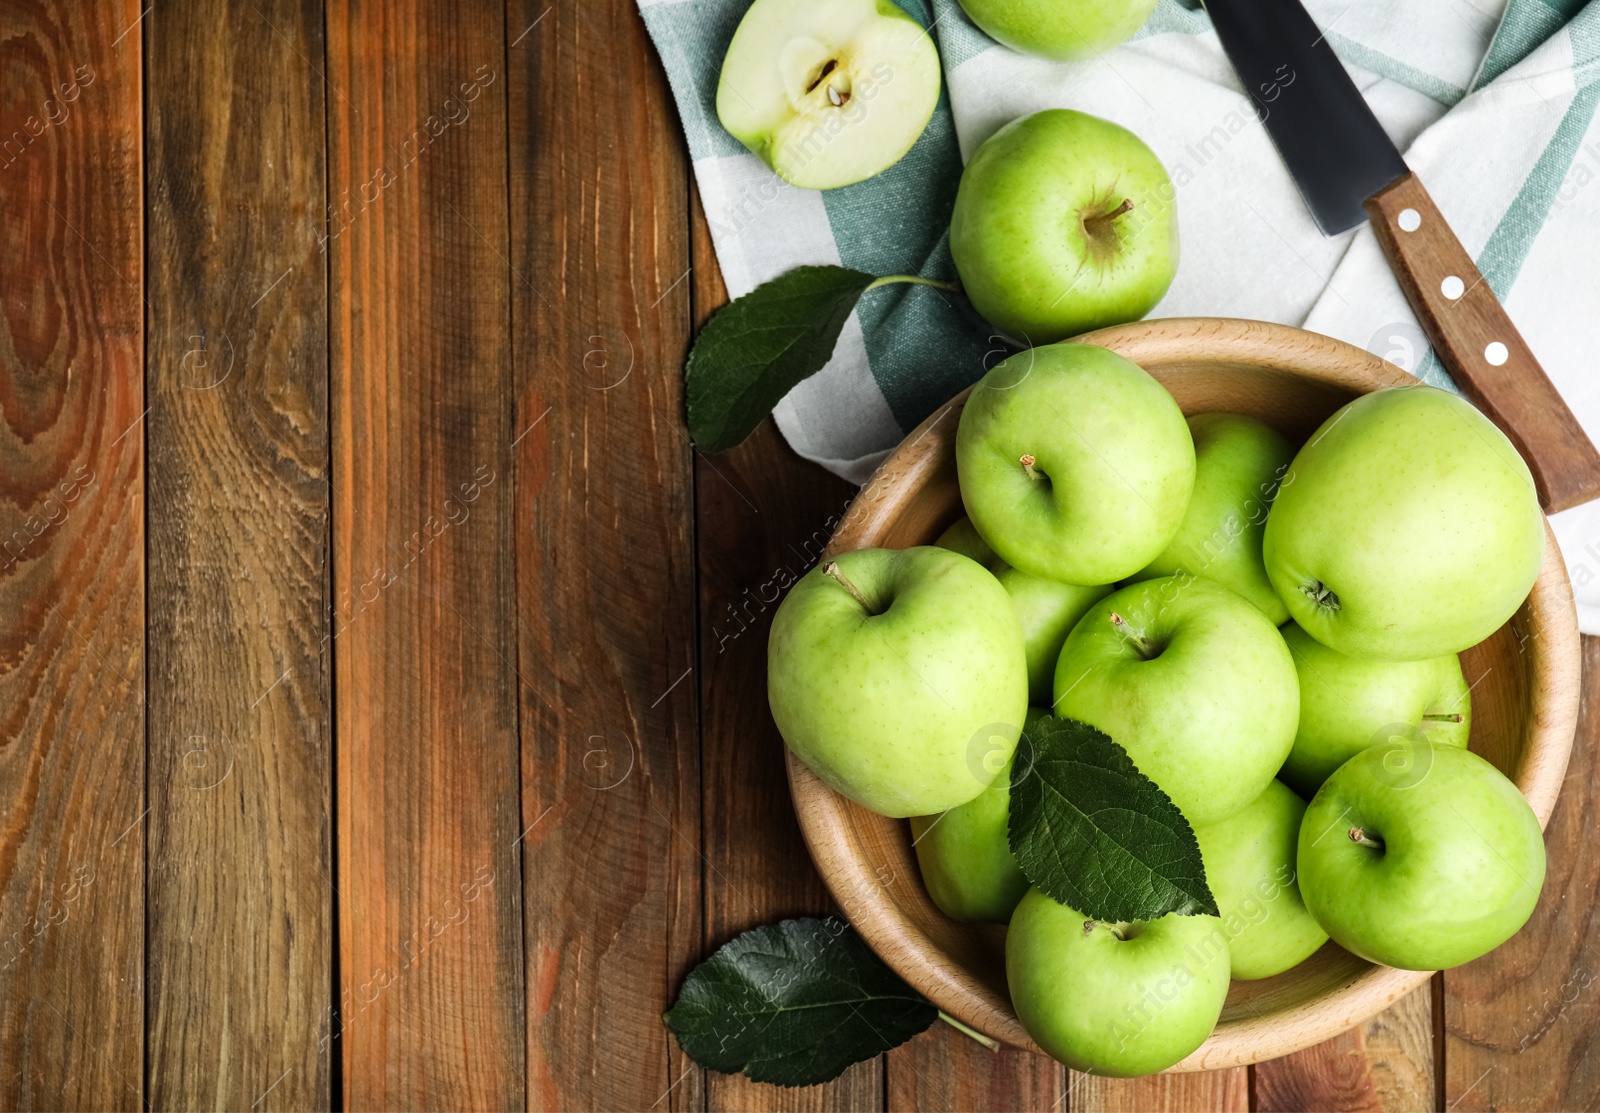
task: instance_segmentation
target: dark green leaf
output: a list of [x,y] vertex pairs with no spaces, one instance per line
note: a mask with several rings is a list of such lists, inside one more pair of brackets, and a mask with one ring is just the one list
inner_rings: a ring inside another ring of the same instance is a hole
[[663,1018],[688,1056],[701,1065],[726,1073],[742,1072],[755,1081],[788,1086],[812,1085],[833,1079],[853,1063],[876,1056],[930,1027],[938,1011],[880,960],[845,921],[832,917],[795,919],[753,929],[734,938],[689,974],[674,1006]]
[[693,344],[686,369],[688,423],[693,442],[705,452],[720,452],[732,448],[747,437],[791,388],[823,367],[832,354],[841,330],[860,296],[875,279],[871,274],[839,266],[807,266],[796,268],[733,301],[710,319]]
[[1075,720],[1046,717],[1029,723],[1015,760],[1008,830],[1012,852],[1026,877],[1051,897],[1092,919],[1114,922],[1154,919],[1169,913],[1217,915],[1216,902],[1207,884],[1199,847],[1191,827],[1164,791],[1138,770],[1124,749],[1102,732]]

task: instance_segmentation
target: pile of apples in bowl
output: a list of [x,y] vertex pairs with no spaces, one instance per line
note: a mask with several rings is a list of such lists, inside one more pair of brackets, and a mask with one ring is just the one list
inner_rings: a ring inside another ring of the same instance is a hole
[[[1514,935],[1538,903],[1545,867],[1542,833],[1564,774],[1578,707],[1578,637],[1567,577],[1525,466],[1505,436],[1470,406],[1345,343],[1282,326],[1221,319],[1171,319],[1119,326],[1014,355],[910,434],[851,505],[822,563],[793,586],[776,615],[769,644],[769,700],[788,747],[792,796],[812,856],[847,918],[891,967],[948,1014],[1010,1045],[1039,1048],[1077,1069],[1113,1075],[1221,1068],[1277,1057],[1364,1021],[1441,969],[1476,959]],[[1038,868],[1094,873],[1093,853],[1034,829],[1020,850],[1011,806],[1029,786],[1029,742],[1063,723],[1112,740],[1183,818],[1217,913],[1191,906],[1145,922],[1093,918],[1040,887]]]

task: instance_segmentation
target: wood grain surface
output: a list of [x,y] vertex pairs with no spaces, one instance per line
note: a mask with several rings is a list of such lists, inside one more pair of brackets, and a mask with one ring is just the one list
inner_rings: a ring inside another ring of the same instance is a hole
[[[789,450],[770,421],[733,453],[698,455],[683,428],[681,368],[693,331],[726,300],[672,100],[633,0],[398,3],[18,0],[0,15],[0,1109],[1153,1110],[1600,1110],[1600,856],[1593,844],[1600,714],[1588,700],[1547,837],[1550,868],[1539,910],[1512,942],[1325,1043],[1248,1068],[1123,1081],[1072,1074],[1040,1055],[989,1050],[944,1024],[822,1086],[783,1090],[701,1070],[686,1059],[660,1020],[691,965],[742,929],[786,916],[837,912],[803,844],[765,696],[765,634],[783,589],[816,561],[854,491]],[[1279,406],[1275,353],[1249,360],[1260,405]],[[868,875],[874,891],[916,884],[893,871]],[[1586,667],[1600,669],[1600,640],[1585,639]]]
[[0,1108],[137,1109],[144,1107],[144,571],[145,565],[142,142],[139,6],[129,0],[88,5],[0,5]]
[[1325,1042],[1284,1057],[1254,1065],[1253,1109],[1261,1113],[1290,1113],[1301,1110],[1333,1109],[1366,1113],[1394,1113],[1433,1108],[1436,1094],[1434,1063],[1434,985],[1430,982],[1371,1020]]
[[[330,671],[328,640],[327,257],[317,246],[324,219],[323,87],[304,60],[324,53],[321,4],[260,0],[246,18],[222,0],[193,0],[154,9],[141,25],[148,57],[147,198],[150,237],[148,367],[148,830],[147,931],[148,1097],[154,1108],[298,1109],[331,1103],[327,1032],[332,966]],[[281,110],[269,114],[246,108],[271,97]]]
[[337,701],[337,824],[340,963],[338,1038],[342,1045],[344,1102],[347,1109],[505,1109],[523,1105],[525,1092],[521,830],[511,455],[514,392],[510,337],[504,11],[497,5],[418,0],[400,4],[330,4],[327,50],[334,550],[332,640]]
[[1072,1110],[1084,1113],[1166,1113],[1178,1111],[1207,1110],[1216,1113],[1246,1113],[1250,1108],[1250,1068],[1238,1067],[1220,1071],[1157,1075],[1138,1079],[1112,1079],[1073,1073],[1069,1082],[1069,1100]]
[[668,91],[636,13],[628,4],[512,3],[508,18],[512,224],[511,284],[517,372],[516,423],[519,651],[528,980],[527,1103],[534,1110],[695,1108],[701,1099],[698,1075],[671,1040],[659,1017],[700,948],[701,882],[693,470],[682,422],[681,366],[689,340],[687,169]]
[[893,1113],[984,1110],[988,1111],[1065,1110],[1074,1107],[1068,1092],[1068,1071],[1047,1057],[1006,1048],[994,1052],[947,1024],[937,1023],[928,1032],[887,1053],[887,1110]]
[[[747,442],[728,454],[696,458],[702,724],[701,747],[705,877],[703,953],[708,953],[745,929],[791,916],[835,914],[836,908],[810,863],[788,800],[782,745],[765,703],[767,630],[784,589],[814,564],[855,489],[797,459],[768,420]],[[750,1083],[741,1076],[710,1075],[705,1082],[707,1110],[842,1110],[883,1108],[884,1063],[873,1060],[855,1066],[833,1082],[804,1091],[786,1091]],[[726,301],[703,212],[695,205],[693,305],[696,326]]]

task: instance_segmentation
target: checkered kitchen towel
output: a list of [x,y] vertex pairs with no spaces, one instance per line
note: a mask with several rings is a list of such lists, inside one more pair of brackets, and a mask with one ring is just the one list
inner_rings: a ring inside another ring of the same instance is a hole
[[[896,0],[935,35],[946,73],[945,95],[926,132],[907,158],[876,179],[821,193],[787,186],[719,126],[713,103],[722,56],[749,0],[639,0],[673,87],[723,274],[734,297],[801,263],[838,263],[878,274],[905,273],[952,279],[946,229],[962,162],[984,139],[1013,118],[1047,107],[1069,107],[1112,119],[1139,134],[1160,155],[1177,188],[1182,253],[1177,278],[1151,316],[1218,315],[1266,319],[1314,329],[1375,351],[1435,385],[1450,386],[1367,228],[1326,239],[1316,228],[1240,87],[1203,10],[1164,0],[1134,39],[1093,59],[1065,64],[1023,56],[993,43],[968,20],[955,0]],[[1593,439],[1600,438],[1600,138],[1600,0],[1307,0],[1307,6]],[[785,397],[774,416],[798,453],[858,482],[926,414],[980,375],[996,343],[962,300],[927,287],[895,286],[864,298],[828,367]],[[1554,523],[1572,572],[1583,630],[1600,633],[1600,503],[1559,514]]]

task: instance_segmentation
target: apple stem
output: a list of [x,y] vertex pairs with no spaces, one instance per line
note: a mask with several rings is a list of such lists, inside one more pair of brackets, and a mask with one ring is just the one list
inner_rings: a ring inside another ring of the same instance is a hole
[[1135,631],[1127,621],[1118,613],[1112,611],[1110,618],[1112,625],[1126,638],[1133,643],[1145,658],[1149,659],[1155,655],[1155,646],[1147,639]]
[[1109,922],[1090,919],[1084,921],[1083,928],[1084,935],[1087,936],[1093,932],[1096,927],[1104,927],[1108,930],[1120,941],[1125,941],[1129,938],[1127,934],[1119,925]]
[[1464,722],[1465,717],[1462,713],[1437,713],[1435,714],[1425,714],[1422,718],[1424,721],[1458,723]]
[[940,1009],[938,1013],[939,1018],[959,1031],[993,1051],[998,1051],[1000,1047],[1000,1042],[982,1033],[958,1020]]
[[1352,826],[1347,833],[1350,840],[1356,844],[1382,850],[1385,845],[1381,837],[1370,835],[1358,826]]
[[900,283],[907,283],[927,286],[958,294],[962,293],[960,285],[956,282],[936,280],[912,275],[892,275],[877,278],[867,286],[865,292],[885,286]]
[[[1133,210],[1134,204],[1130,198],[1124,198],[1116,208],[1108,212],[1087,217],[1082,221],[1086,225],[1098,225],[1107,224],[1124,214]],[[1098,229],[1091,229],[1092,232]]]
[[1024,453],[1019,457],[1019,461],[1025,473],[1030,480],[1037,480],[1039,477],[1034,468],[1037,459],[1031,454]]
[[836,561],[830,561],[823,567],[824,574],[834,579],[852,595],[859,604],[871,614],[875,612],[872,604],[862,592],[845,576]]

